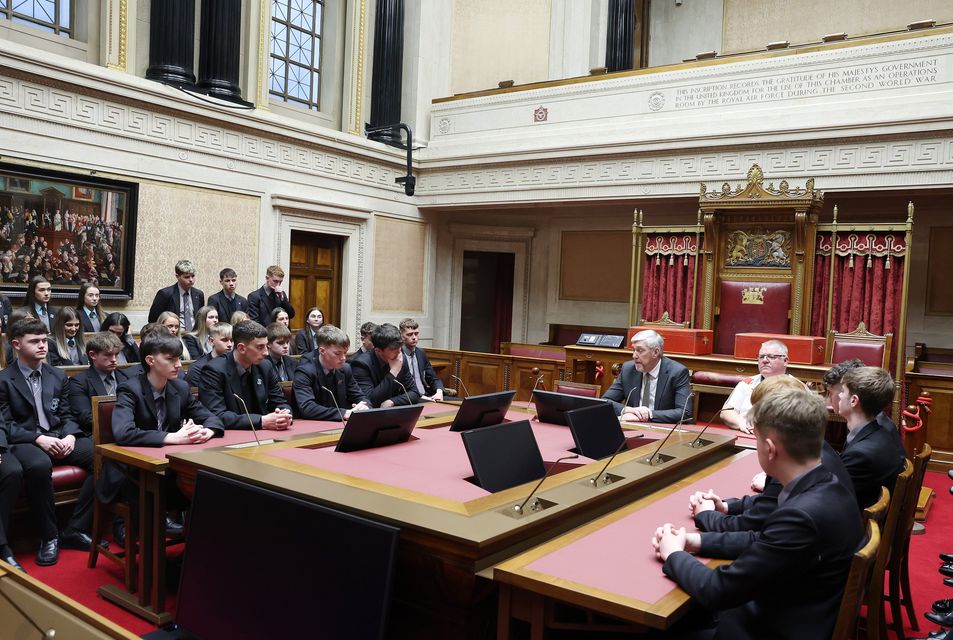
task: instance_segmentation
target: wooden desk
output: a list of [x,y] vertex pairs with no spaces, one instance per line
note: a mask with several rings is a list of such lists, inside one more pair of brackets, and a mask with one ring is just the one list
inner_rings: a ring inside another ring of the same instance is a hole
[[[170,467],[181,477],[205,470],[313,501],[400,527],[401,535],[389,637],[483,637],[496,605],[496,586],[478,574],[504,559],[670,484],[673,479],[692,473],[734,452],[734,437],[711,435],[712,444],[699,450],[682,445],[696,434],[683,431],[676,433],[662,451],[674,458],[665,464],[651,466],[641,462],[653,451],[658,442],[619,454],[610,469],[620,480],[606,486],[593,487],[589,481],[603,466],[603,462],[588,462],[552,476],[543,483],[537,496],[555,504],[543,510],[514,518],[512,507],[528,495],[534,482],[490,495],[465,480],[472,473],[464,453],[449,449],[432,464],[422,464],[417,454],[444,441],[463,447],[456,434],[436,433],[415,432],[420,440],[390,447],[347,454],[332,454],[319,448],[334,443],[336,436],[320,436],[248,449],[222,449],[170,454]],[[553,460],[563,437],[562,451],[573,445],[567,428],[536,424],[533,429],[556,429],[561,433],[536,433],[546,460]],[[424,475],[419,479],[407,477],[416,471]]]
[[665,629],[678,619],[689,604],[689,596],[665,576],[650,544],[655,528],[666,522],[695,530],[687,506],[691,492],[712,487],[722,495],[743,495],[750,492],[750,478],[760,471],[755,453],[747,450],[684,478],[664,489],[500,564],[493,569],[493,579],[501,584],[497,640],[508,640],[512,618],[525,620],[531,624],[531,638],[541,638],[546,627],[580,628],[588,626],[560,624],[553,614],[556,602],[568,603],[633,624],[638,631],[646,628]]

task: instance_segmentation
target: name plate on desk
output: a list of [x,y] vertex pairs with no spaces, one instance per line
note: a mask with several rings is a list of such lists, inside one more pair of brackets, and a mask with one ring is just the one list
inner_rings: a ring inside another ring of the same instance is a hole
[[825,346],[825,341],[824,337],[757,333],[740,333],[735,335],[735,347],[734,358],[757,359],[761,344],[769,340],[778,340],[784,343],[788,349],[788,362],[798,364],[820,364],[824,362]]
[[712,353],[713,345],[713,330],[681,328],[659,326],[633,326],[629,328],[626,344],[630,344],[633,336],[637,333],[644,330],[653,330],[663,337],[665,341],[664,348],[665,352],[670,354],[707,355]]

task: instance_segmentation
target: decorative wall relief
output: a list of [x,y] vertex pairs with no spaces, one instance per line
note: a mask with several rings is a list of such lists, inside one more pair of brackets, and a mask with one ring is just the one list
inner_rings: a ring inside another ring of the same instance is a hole
[[730,232],[727,237],[725,267],[754,267],[791,268],[791,232],[786,230],[779,230],[749,233],[741,230]]

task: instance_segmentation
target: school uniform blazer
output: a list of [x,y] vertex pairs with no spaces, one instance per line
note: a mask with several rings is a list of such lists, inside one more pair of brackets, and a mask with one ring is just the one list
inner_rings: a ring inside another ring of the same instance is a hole
[[302,355],[317,350],[317,343],[313,340],[311,330],[309,326],[306,326],[296,332],[294,339],[294,347],[297,354]]
[[[91,365],[87,370],[77,374],[69,379],[69,401],[71,410],[76,420],[85,433],[92,434],[92,411],[91,400],[93,396],[108,396],[100,372]],[[117,387],[129,377],[125,370],[117,368],[114,372]]]
[[[232,352],[211,360],[202,370],[199,381],[199,397],[203,405],[220,420],[226,429],[250,429],[248,418],[240,402],[235,398],[236,394],[244,399],[249,408],[249,413],[255,428],[261,428],[262,414],[252,413],[253,407],[243,388]],[[270,413],[279,408],[291,410],[280,388],[273,366],[266,358],[260,364],[251,366],[252,384],[259,406],[266,413]]]
[[893,493],[897,476],[904,467],[905,451],[897,429],[888,418],[886,422],[875,419],[860,427],[858,432],[851,442],[846,443],[841,453],[841,458],[853,481],[859,507],[863,509],[873,504],[879,499],[882,485],[887,487]]
[[[160,314],[168,310],[177,315],[181,315],[181,300],[178,288],[178,283],[161,289],[156,292],[148,317],[148,322],[156,322]],[[199,289],[192,287],[188,292],[190,296],[192,304],[193,316],[197,313],[200,308],[205,305],[205,297],[203,292]]]
[[220,321],[230,323],[230,318],[235,311],[242,311],[248,313],[249,304],[246,298],[236,293],[230,301],[221,290],[208,298],[208,305],[214,306],[217,310]]
[[200,345],[198,340],[193,334],[186,334],[181,338],[187,350],[187,354],[184,353],[182,359],[186,359],[185,356],[188,355],[188,360],[196,360],[204,355],[205,355],[204,345]]
[[68,389],[68,378],[65,373],[45,363],[41,364],[42,407],[35,407],[33,393],[15,360],[0,372],[0,419],[5,422],[8,430],[4,436],[0,436],[0,449],[4,449],[10,444],[33,443],[39,435],[47,435],[40,429],[37,411],[44,411],[50,426],[49,435],[60,438],[70,435],[80,438],[86,436],[74,418],[70,409]]
[[[112,416],[112,432],[116,443],[125,446],[163,446],[166,433],[177,431],[182,419],[191,419],[197,424],[213,430],[217,438],[223,434],[222,423],[193,396],[187,383],[178,379],[168,382],[165,389],[166,409],[166,429],[159,428],[153,391],[146,374],[127,379],[118,385],[116,403]],[[101,500],[108,502],[114,499],[122,486],[125,475],[120,467],[111,463],[104,465],[96,489]]]
[[830,638],[853,555],[865,539],[863,526],[852,492],[820,464],[796,480],[789,497],[767,518],[761,531],[702,533],[699,557],[733,559],[732,563],[712,570],[685,551],[673,552],[663,565],[663,572],[675,581],[697,602],[708,610],[720,612],[715,638],[729,640]]
[[[76,310],[80,320],[82,329],[86,333],[96,333],[97,331],[92,324],[85,308],[82,307]],[[108,330],[108,327],[101,327],[98,331],[104,331]],[[100,318],[100,324],[102,325],[103,318]]]
[[[775,478],[767,476],[764,489],[761,493],[745,496],[739,499],[731,498],[725,501],[728,508],[727,514],[715,511],[707,511],[697,514],[694,518],[697,528],[702,531],[714,532],[729,531],[760,531],[767,519],[777,508],[778,497],[782,490],[782,485]],[[850,476],[839,455],[828,443],[824,442],[822,448],[822,466],[832,473],[844,486],[853,490],[853,484]]]
[[207,353],[191,362],[185,378],[191,387],[198,387],[202,369],[204,368],[213,357],[213,353]]
[[[350,366],[346,363],[336,370],[331,370],[326,376],[321,365],[311,361],[300,363],[295,372],[293,390],[300,417],[313,420],[341,421],[343,412],[350,410],[352,405],[364,401],[370,404],[355,380]],[[333,392],[334,398],[326,391],[322,387]]]
[[60,355],[57,349],[55,340],[51,337],[47,337],[48,351],[47,362],[53,366],[68,366],[89,365],[88,355],[81,350],[78,351],[78,355],[79,363],[72,362],[69,358],[65,358]]
[[[677,423],[682,416],[682,412],[691,391],[690,380],[688,370],[681,364],[662,355],[660,368],[656,385],[655,404],[652,415],[652,422],[667,423]],[[628,406],[638,406],[641,400],[641,390],[643,382],[643,374],[637,370],[632,360],[623,365],[620,374],[602,397],[611,401],[617,414],[621,414],[624,404],[628,398]],[[692,422],[692,405],[688,404],[683,421]]]
[[[293,358],[289,356],[282,356],[282,361],[288,381],[294,381],[294,375],[298,366],[298,362]],[[266,356],[265,360],[269,360],[274,369],[276,377],[281,381],[278,375],[278,369],[277,364],[270,356]]]
[[[51,332],[52,332],[56,317],[60,310],[60,308],[48,303],[46,306],[47,310],[48,323],[42,318],[38,318],[46,324]],[[37,313],[33,305],[27,305],[25,304],[21,306],[29,311],[32,316],[37,317]]]
[[128,342],[124,339],[122,339],[123,345],[122,353],[126,359],[127,364],[138,363],[141,359],[139,348],[134,340]]
[[389,399],[397,406],[419,403],[420,399],[406,361],[396,378],[390,373],[388,363],[382,362],[375,352],[371,351],[359,355],[349,362],[355,379],[363,394],[370,402],[373,407],[379,407],[385,401]]
[[295,317],[295,311],[289,300],[287,292],[283,293],[283,299],[279,300],[273,295],[273,291],[265,285],[248,295],[248,311],[250,318],[266,326],[270,322],[269,318],[274,308],[281,307],[288,313],[289,319]]
[[[438,390],[444,389],[444,385],[441,379],[437,375],[430,362],[424,350],[419,346],[415,348],[413,356],[415,359],[424,387],[426,395],[431,396]],[[405,357],[409,357],[406,348],[404,351]],[[411,372],[411,378],[413,381],[413,375]]]

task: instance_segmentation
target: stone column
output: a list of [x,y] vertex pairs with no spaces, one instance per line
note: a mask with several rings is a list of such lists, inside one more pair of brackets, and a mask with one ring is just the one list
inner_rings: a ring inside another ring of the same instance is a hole
[[198,89],[216,98],[244,103],[239,84],[240,64],[241,18],[241,0],[202,0],[200,35],[199,72]]
[[606,55],[606,67],[608,72],[627,70],[633,67],[633,51],[636,22],[635,13],[635,0],[609,0]]
[[[376,126],[400,123],[403,55],[403,21],[404,13],[403,0],[377,0],[375,27],[370,125]],[[399,131],[371,135],[370,138],[387,143],[393,143],[400,140]]]
[[193,85],[195,81],[194,70],[194,0],[162,0],[151,2],[149,66],[145,74],[148,79],[176,86]]

